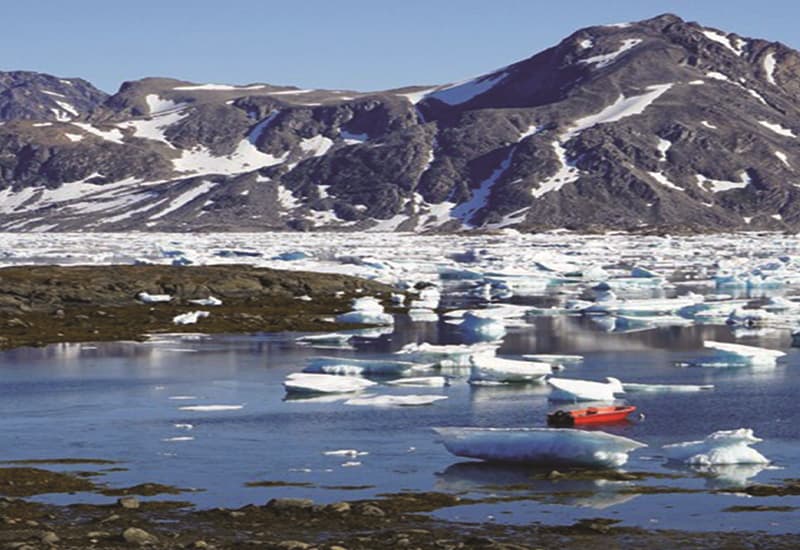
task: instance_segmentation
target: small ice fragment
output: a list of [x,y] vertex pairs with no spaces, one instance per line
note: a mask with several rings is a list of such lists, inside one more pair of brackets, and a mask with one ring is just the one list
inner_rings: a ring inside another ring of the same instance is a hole
[[344,456],[351,457],[364,456],[370,454],[365,451],[359,451],[355,449],[339,449],[341,450],[326,451],[321,454],[328,456]]
[[194,405],[181,407],[178,409],[180,410],[186,411],[203,412],[229,411],[242,409],[244,405]]
[[180,325],[196,324],[201,318],[207,318],[211,314],[207,311],[194,311],[178,315],[173,318],[173,323]]
[[194,425],[187,423],[177,423],[173,425],[176,429],[182,429],[189,430],[193,429]]
[[144,303],[163,303],[171,301],[173,298],[169,295],[163,294],[158,294],[152,295],[144,291],[137,294],[137,299]]
[[341,467],[357,467],[362,465],[363,464],[359,461],[348,461],[346,462],[341,464]]
[[222,305],[222,301],[212,296],[208,296],[207,298],[199,299],[189,300],[189,302],[196,305],[205,306],[218,306]]

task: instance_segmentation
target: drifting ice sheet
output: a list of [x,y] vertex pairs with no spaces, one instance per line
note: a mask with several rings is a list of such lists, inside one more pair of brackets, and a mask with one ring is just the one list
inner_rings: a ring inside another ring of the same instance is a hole
[[647,445],[633,440],[599,431],[586,431],[571,429],[532,428],[435,428],[447,450],[458,456],[494,461],[518,462],[599,467],[620,467],[627,462],[629,452]]

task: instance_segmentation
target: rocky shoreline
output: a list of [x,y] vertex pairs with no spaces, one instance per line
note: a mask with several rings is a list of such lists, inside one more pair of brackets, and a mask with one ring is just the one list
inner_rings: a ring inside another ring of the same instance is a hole
[[[88,480],[99,472],[62,473],[25,466],[0,469],[0,494],[31,495],[59,492],[96,492],[119,497],[114,503],[102,505],[77,504],[58,506],[7,496],[0,497],[0,547],[18,550],[45,548],[121,548],[144,547],[173,549],[184,548],[257,548],[291,550],[317,549],[332,550],[371,550],[377,548],[403,548],[449,550],[468,548],[506,550],[542,548],[580,549],[607,548],[796,548],[800,542],[799,535],[771,535],[760,532],[691,532],[668,530],[648,530],[617,525],[617,521],[606,518],[584,519],[570,525],[505,525],[492,522],[464,523],[445,521],[426,515],[434,510],[497,500],[478,501],[441,493],[409,493],[387,494],[378,499],[347,501],[319,505],[308,499],[274,498],[262,504],[237,508],[194,509],[190,503],[179,501],[139,500],[142,495],[180,494],[182,490],[158,484],[147,483],[124,489],[106,490]],[[797,484],[786,487],[796,492]]]
[[[241,265],[207,266],[115,265],[111,266],[19,266],[0,269],[0,349],[64,342],[142,340],[149,334],[161,332],[189,332],[222,333],[334,330],[342,328],[358,328],[358,325],[342,325],[335,322],[332,315],[348,310],[353,297],[371,295],[387,301],[393,289],[385,285],[343,275],[278,270]],[[173,323],[174,316],[198,310],[209,310],[209,316],[195,324],[181,325]],[[142,291],[152,295],[168,295],[173,298],[167,303],[145,303],[137,297]],[[221,299],[222,305],[209,307],[193,304],[189,301],[210,297]]]

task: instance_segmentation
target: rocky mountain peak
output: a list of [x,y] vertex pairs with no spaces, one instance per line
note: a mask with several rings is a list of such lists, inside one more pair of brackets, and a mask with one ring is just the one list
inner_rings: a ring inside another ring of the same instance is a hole
[[[0,129],[0,207],[3,229],[205,230],[320,229],[439,231],[514,228],[528,232],[548,229],[664,231],[800,228],[800,102],[798,53],[780,43],[744,37],[665,14],[644,21],[579,29],[551,48],[486,74],[458,83],[366,93],[257,84],[201,84],[166,78],[148,78],[125,83],[114,96],[98,95],[74,120],[56,116],[45,100],[74,87],[92,96],[73,79],[67,82],[43,75],[26,81],[17,75],[16,94],[33,99],[5,101],[26,116],[9,115]],[[0,79],[0,91],[12,87]]]

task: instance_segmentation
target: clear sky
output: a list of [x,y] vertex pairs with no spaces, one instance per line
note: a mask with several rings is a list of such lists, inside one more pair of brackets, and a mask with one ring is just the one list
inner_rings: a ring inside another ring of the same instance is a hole
[[66,77],[81,76],[107,92],[115,92],[122,82],[148,76],[168,76],[192,81],[240,84],[260,82],[332,89],[376,90],[415,84],[436,84],[460,80],[523,59],[554,44],[577,29],[591,25],[639,20],[670,11],[688,20],[748,36],[780,41],[794,48],[800,47],[800,3],[795,0],[604,0],[407,0],[390,2],[379,0],[95,0],[10,0],[1,4],[3,24],[0,34],[0,70],[32,70]]

